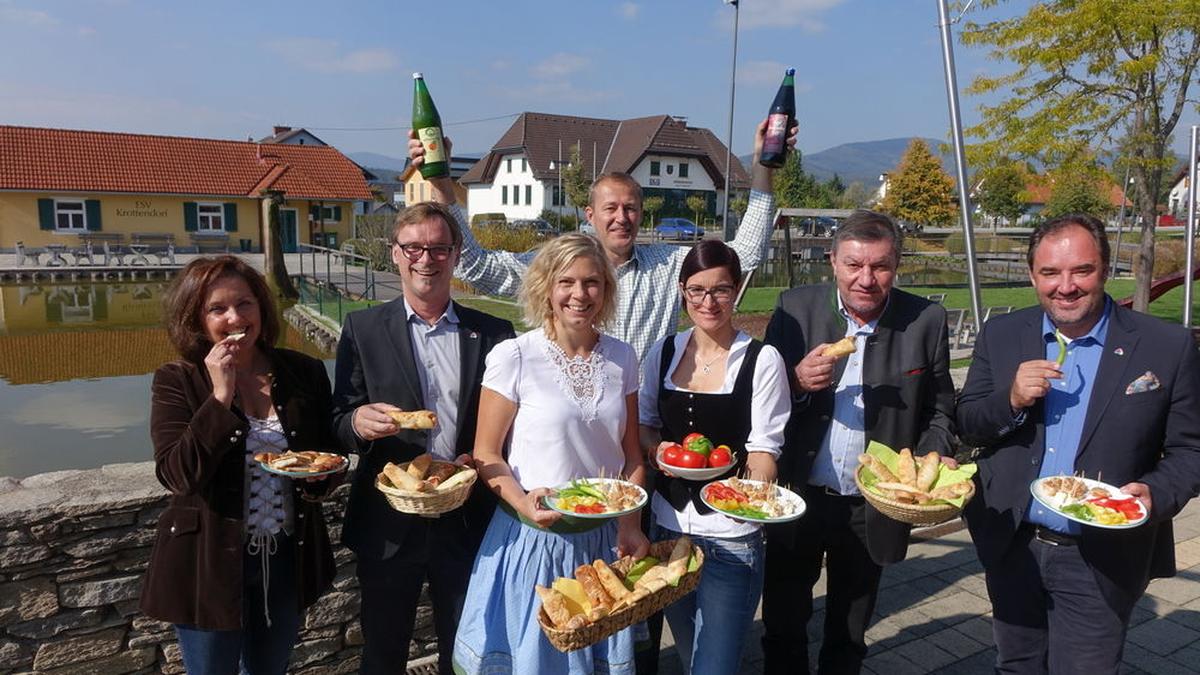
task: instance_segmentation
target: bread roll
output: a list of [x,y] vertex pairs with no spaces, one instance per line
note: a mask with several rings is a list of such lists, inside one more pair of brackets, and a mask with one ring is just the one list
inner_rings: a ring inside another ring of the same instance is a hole
[[677,540],[668,559],[667,564],[668,573],[666,580],[671,584],[675,584],[682,576],[686,574],[692,547],[690,538],[684,535]]
[[868,468],[876,477],[877,481],[892,482],[898,482],[897,478],[887,467],[882,461],[870,454],[864,453],[859,455],[858,459],[860,463]]
[[630,592],[621,580],[611,568],[600,558],[591,563],[605,591],[614,599],[614,607],[622,606]]
[[437,485],[435,489],[438,491],[448,491],[464,483],[469,481],[476,476],[476,470],[469,468],[462,468],[448,478]]
[[408,465],[407,471],[410,475],[418,480],[425,479],[432,463],[432,456],[427,453],[415,457]]
[[842,358],[857,351],[855,340],[851,337],[847,336],[835,343],[826,347],[822,353],[823,356],[831,356],[837,358]]
[[458,467],[454,464],[449,462],[435,461],[429,471],[425,479],[432,485],[436,487],[452,476],[458,471]]
[[944,499],[948,500],[966,496],[971,490],[972,486],[970,480],[966,480],[937,488],[931,492],[929,496],[931,500],[936,499]]
[[434,412],[426,410],[409,411],[393,410],[387,413],[393,420],[398,427],[402,429],[431,429],[435,427],[437,423],[437,418]]
[[915,461],[910,448],[905,448],[900,451],[897,464],[896,476],[900,482],[913,488],[917,488],[917,474]]
[[575,578],[582,586],[592,605],[592,614],[588,618],[593,621],[608,615],[611,611],[613,602],[611,597],[604,588],[597,575],[596,570],[590,565],[585,564],[578,566],[575,572]]
[[543,608],[555,627],[566,628],[570,623],[573,615],[568,609],[565,597],[557,591],[535,584],[535,591],[541,600]]
[[919,467],[916,482],[916,487],[923,492],[928,492],[931,487],[936,480],[938,475],[940,464],[940,455],[936,452],[929,452],[918,459]]
[[392,462],[389,462],[384,466],[383,473],[395,488],[406,490],[413,491],[426,491],[428,488],[424,481],[418,480]]

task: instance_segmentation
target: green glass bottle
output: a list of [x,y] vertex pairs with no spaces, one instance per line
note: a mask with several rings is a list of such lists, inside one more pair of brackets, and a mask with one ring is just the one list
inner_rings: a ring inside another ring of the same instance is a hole
[[449,175],[449,164],[442,132],[440,116],[431,97],[421,73],[416,71],[413,75],[414,81],[414,89],[412,113],[412,127],[424,148],[424,161],[420,168],[420,172],[425,179],[439,178]]

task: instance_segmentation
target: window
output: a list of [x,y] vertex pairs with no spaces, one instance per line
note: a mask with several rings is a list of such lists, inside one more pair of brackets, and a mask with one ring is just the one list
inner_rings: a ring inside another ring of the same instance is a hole
[[[328,205],[321,207],[317,220],[332,221],[340,221],[341,212],[339,206],[329,206]],[[422,198],[423,200],[424,187],[422,184],[421,188]]]
[[562,194],[558,185],[551,186],[552,197],[551,201],[553,206],[559,206],[563,205]]
[[531,205],[532,201],[532,185],[525,185],[525,201],[526,205]]
[[55,200],[55,229],[61,231],[81,231],[86,229],[85,207],[83,200]]
[[197,204],[198,224],[198,231],[202,232],[209,231],[224,231],[224,210],[222,204]]
[[512,159],[510,158],[506,160],[506,172],[508,173],[512,173]]
[[689,165],[685,162],[681,162],[679,165],[679,178],[689,178]]
[[426,200],[426,185],[423,181],[419,186],[419,200],[422,202]]
[[526,158],[522,158],[521,161],[521,172],[523,173],[527,171],[527,162]]
[[660,161],[650,161],[650,176],[660,176]]
[[507,205],[508,201],[508,186],[502,186],[502,205]]

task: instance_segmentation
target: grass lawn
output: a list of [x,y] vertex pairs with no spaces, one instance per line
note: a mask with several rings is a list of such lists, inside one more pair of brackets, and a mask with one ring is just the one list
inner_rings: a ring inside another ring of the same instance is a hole
[[456,298],[457,302],[463,305],[509,321],[513,323],[517,331],[525,331],[529,329],[522,321],[522,311],[519,305],[508,302],[499,301],[483,296]]
[[[1015,308],[1027,307],[1038,303],[1032,287],[1013,288],[981,288],[981,303],[984,307],[1009,305]],[[1184,288],[1180,286],[1169,291],[1150,304],[1149,313],[1170,322],[1179,323],[1182,319]],[[739,309],[740,313],[768,313],[773,311],[778,296],[783,288],[752,288],[747,290]],[[921,287],[909,287],[904,290],[923,296],[938,293],[945,293],[944,307],[952,308],[969,308],[971,303],[969,288]],[[1106,288],[1111,296],[1118,300],[1133,294],[1134,281],[1130,279],[1116,279],[1108,281]],[[1200,294],[1193,293],[1193,316],[1200,316]]]

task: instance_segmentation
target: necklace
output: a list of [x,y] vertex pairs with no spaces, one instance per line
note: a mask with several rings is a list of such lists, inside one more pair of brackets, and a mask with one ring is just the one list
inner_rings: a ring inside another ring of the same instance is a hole
[[[702,362],[701,367],[702,374],[710,374],[712,365],[719,359],[727,355],[728,352],[723,352],[718,354],[706,362]],[[697,354],[697,358],[701,360],[699,354]]]

